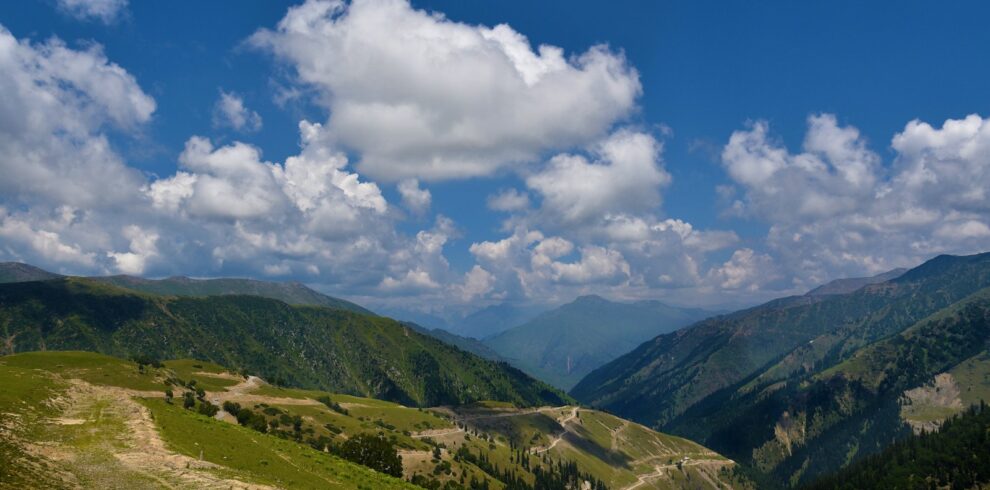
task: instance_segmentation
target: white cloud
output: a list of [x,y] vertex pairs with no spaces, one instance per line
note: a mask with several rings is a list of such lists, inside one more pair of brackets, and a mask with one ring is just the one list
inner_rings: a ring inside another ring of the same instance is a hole
[[[59,223],[41,222],[10,214],[4,208],[0,207],[0,236],[4,245],[8,247],[12,246],[28,252],[27,259],[37,258],[47,262],[63,265],[72,265],[86,267],[91,267],[95,265],[95,254],[86,251],[77,244],[68,241],[60,234],[61,230]],[[20,253],[13,256],[20,258]]]
[[748,248],[743,248],[733,252],[729,260],[718,267],[712,269],[709,273],[710,278],[720,287],[724,289],[746,289],[752,291],[757,291],[763,286],[777,279],[773,259],[765,254],[759,254]]
[[488,209],[505,212],[514,212],[526,210],[530,204],[529,196],[525,193],[510,188],[488,197],[487,202]]
[[670,183],[671,177],[659,164],[661,146],[651,135],[622,130],[613,134],[593,148],[593,153],[598,159],[592,162],[580,155],[561,154],[552,158],[547,168],[525,179],[528,186],[543,196],[542,210],[551,214],[551,219],[567,223],[584,222],[615,214],[649,212],[658,207],[661,201],[660,188]]
[[80,20],[98,20],[106,24],[110,24],[117,20],[124,12],[128,4],[128,0],[56,0],[57,6],[59,10]]
[[432,196],[429,190],[420,188],[418,180],[414,179],[408,179],[400,182],[396,187],[399,192],[403,203],[413,213],[421,215],[428,211],[432,200]]
[[139,197],[137,190],[142,180],[140,173],[127,166],[111,148],[104,130],[114,128],[130,131],[148,121],[155,109],[155,101],[143,92],[133,77],[121,67],[108,61],[99,46],[92,46],[86,50],[72,50],[56,38],[39,45],[17,40],[0,25],[0,90],[5,96],[0,104],[0,166],[0,192],[5,197],[33,202],[44,201],[87,207],[113,206]]
[[802,153],[792,153],[779,143],[769,140],[767,123],[759,122],[747,130],[734,132],[723,152],[723,162],[730,176],[742,190],[742,197],[731,205],[739,212],[771,223],[767,244],[776,261],[799,287],[811,286],[835,277],[869,274],[901,266],[912,266],[938,253],[973,253],[990,249],[990,195],[990,121],[974,115],[958,120],[947,120],[939,129],[920,121],[912,121],[893,137],[891,145],[896,154],[891,165],[885,167],[853,126],[840,127],[833,115],[811,116]]
[[221,90],[219,98],[214,106],[213,115],[213,124],[217,127],[228,127],[238,131],[252,132],[260,130],[262,126],[262,118],[258,113],[247,108],[244,103],[243,98],[235,93],[223,91]]
[[619,252],[596,246],[588,246],[580,249],[581,259],[571,263],[553,262],[549,264],[554,280],[566,283],[584,285],[597,282],[620,281],[630,276],[630,266]]
[[157,233],[146,231],[135,225],[129,225],[123,229],[122,235],[130,241],[128,252],[108,252],[107,254],[114,262],[116,270],[124,274],[140,275],[145,271],[148,261],[158,255],[156,244],[159,238]]
[[577,146],[601,135],[633,110],[641,88],[637,74],[621,55],[599,45],[568,59],[560,48],[543,44],[534,50],[525,37],[504,24],[491,28],[454,22],[439,15],[416,10],[403,0],[359,0],[349,3],[313,0],[290,9],[275,30],[260,30],[250,41],[294,66],[300,82],[316,88],[330,112],[328,127],[336,141],[362,155],[357,169],[378,179],[397,181],[409,178],[436,180],[490,175],[500,169],[534,160],[544,150]]

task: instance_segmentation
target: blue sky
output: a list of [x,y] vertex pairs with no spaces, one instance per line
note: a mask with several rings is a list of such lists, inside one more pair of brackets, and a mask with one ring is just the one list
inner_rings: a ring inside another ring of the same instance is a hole
[[[9,47],[0,83],[15,98],[0,98],[0,146],[6,183],[0,185],[0,259],[27,261],[68,274],[231,275],[298,281],[390,311],[423,310],[449,317],[497,302],[558,303],[589,292],[619,299],[657,298],[680,304],[737,306],[808,289],[825,280],[913,265],[938,253],[970,253],[990,249],[990,204],[981,189],[990,187],[987,32],[990,9],[984,2],[901,2],[895,10],[878,3],[846,2],[475,2],[449,1],[336,4],[179,2],[50,0],[0,3],[0,23],[20,48]],[[308,121],[312,139],[301,149],[299,121]],[[22,125],[25,113],[57,122]],[[507,192],[518,199],[498,206],[493,197]],[[558,56],[541,52],[540,45],[561,48]]]

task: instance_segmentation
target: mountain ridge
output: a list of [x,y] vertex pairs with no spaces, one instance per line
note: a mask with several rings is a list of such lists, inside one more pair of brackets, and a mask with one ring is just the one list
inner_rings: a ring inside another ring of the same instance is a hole
[[[990,334],[990,253],[967,256],[938,256],[888,281],[865,285],[850,293],[785,297],[742,311],[709,319],[673,333],[661,335],[591,373],[571,391],[572,396],[591,405],[701,442],[787,484],[802,483],[874,452],[911,432],[900,404],[907,391],[923,385],[937,375],[954,369],[985,348]],[[979,377],[970,376],[963,388],[985,392]],[[941,413],[942,408],[933,408],[924,413]]]
[[160,358],[193,356],[264,374],[268,378],[290,384],[392,400],[411,405],[457,404],[484,399],[508,401],[522,405],[568,402],[569,397],[503,363],[491,362],[422,334],[391,319],[327,307],[290,305],[278,300],[253,296],[228,295],[204,297],[164,296],[137,292],[81,277],[54,280],[0,285],[0,322],[8,351],[43,350],[87,350],[124,356],[145,355]]
[[571,302],[539,315],[528,322],[485,339],[484,343],[512,364],[538,378],[565,389],[570,387],[593,369],[627,352],[646,340],[658,334],[671,331],[710,315],[711,312],[699,309],[673,307],[658,301],[614,302],[597,295],[583,295]]

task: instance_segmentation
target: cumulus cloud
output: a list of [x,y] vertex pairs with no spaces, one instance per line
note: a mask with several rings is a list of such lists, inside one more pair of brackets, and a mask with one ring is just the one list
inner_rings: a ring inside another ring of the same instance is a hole
[[260,130],[262,126],[262,118],[258,113],[247,108],[244,103],[243,98],[235,93],[221,90],[219,98],[214,106],[213,113],[213,125],[216,127],[228,127],[238,131],[252,132]]
[[633,214],[652,210],[660,205],[660,188],[670,183],[671,177],[658,163],[661,146],[651,135],[625,130],[619,130],[595,146],[592,153],[598,158],[593,162],[580,155],[563,154],[553,157],[545,169],[528,177],[525,183],[543,197],[542,209],[551,214],[553,219],[569,223],[587,221],[609,215],[628,213]]
[[112,258],[117,271],[126,274],[138,275],[144,272],[148,261],[158,255],[156,244],[159,238],[158,233],[146,231],[135,225],[129,225],[123,229],[122,236],[129,240],[129,252],[108,252],[107,255]]
[[128,0],[57,0],[56,3],[59,10],[71,16],[81,20],[97,20],[106,24],[110,24],[116,21],[124,12],[128,4]]
[[487,205],[489,209],[497,211],[508,212],[513,212],[522,211],[528,208],[530,204],[529,196],[525,193],[521,192],[516,189],[506,189],[498,193],[489,196],[487,200]]
[[83,50],[72,50],[56,38],[40,44],[18,40],[0,25],[0,90],[5,96],[0,104],[0,174],[0,193],[7,197],[33,202],[43,201],[88,208],[112,206],[135,198],[142,178],[140,173],[127,166],[112,149],[105,133],[109,128],[128,131],[149,121],[156,107],[155,101],[143,92],[132,75],[119,66],[108,61],[100,47],[95,45]]
[[840,126],[833,115],[810,116],[802,153],[794,153],[768,136],[769,128],[764,121],[733,134],[721,155],[727,172],[741,191],[741,197],[730,205],[736,212],[767,221],[771,226],[766,242],[777,262],[802,286],[812,285],[837,276],[861,275],[915,264],[938,253],[972,253],[990,248],[990,200],[986,199],[990,181],[990,122],[976,115],[943,122],[941,129],[915,119],[892,138],[891,148],[896,153],[890,166],[882,165],[880,156],[868,148],[867,143],[853,126]]
[[432,198],[430,191],[425,189],[420,188],[418,180],[414,179],[408,179],[400,182],[397,186],[399,192],[403,203],[411,212],[422,215],[429,210]]
[[505,24],[493,28],[454,22],[438,14],[414,9],[404,0],[358,0],[349,4],[327,0],[311,0],[290,10],[274,30],[260,30],[250,39],[253,45],[271,52],[294,67],[299,81],[320,91],[320,102],[331,112],[327,127],[337,142],[362,155],[357,169],[377,179],[396,181],[411,178],[434,180],[485,176],[519,163],[533,161],[544,150],[580,145],[601,135],[632,111],[641,89],[637,73],[620,54],[596,45],[584,52],[567,58],[561,48],[544,44],[534,48],[524,36]]

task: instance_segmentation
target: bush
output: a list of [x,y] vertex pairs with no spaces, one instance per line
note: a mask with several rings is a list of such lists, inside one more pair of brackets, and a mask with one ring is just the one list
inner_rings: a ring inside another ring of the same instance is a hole
[[219,407],[206,400],[201,400],[199,405],[198,412],[209,417],[214,417],[219,411]]
[[328,396],[324,395],[316,399],[325,405],[332,410],[339,413],[343,415],[349,415],[349,412],[338,403],[334,401]]
[[195,407],[195,400],[192,392],[184,392],[183,401],[183,408],[188,409]]
[[238,403],[229,401],[225,401],[223,404],[223,409],[230,414],[236,418],[238,414],[241,410],[241,406]]
[[402,467],[401,458],[391,441],[381,436],[364,433],[350,438],[336,449],[335,453],[342,458],[392,476],[402,477]]
[[268,432],[268,424],[266,419],[263,415],[257,414],[251,410],[243,407],[236,415],[237,420],[240,425],[253,429],[259,432],[265,433]]

